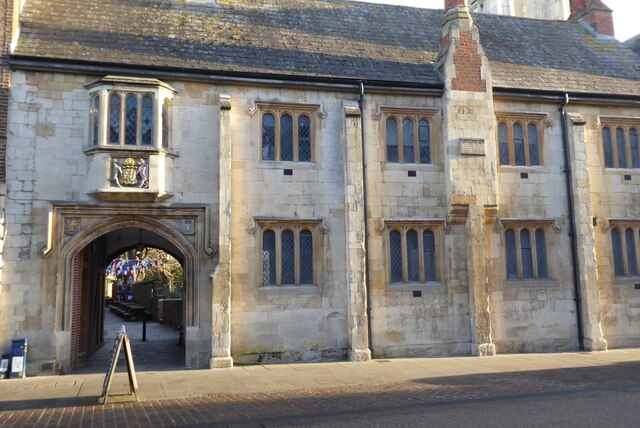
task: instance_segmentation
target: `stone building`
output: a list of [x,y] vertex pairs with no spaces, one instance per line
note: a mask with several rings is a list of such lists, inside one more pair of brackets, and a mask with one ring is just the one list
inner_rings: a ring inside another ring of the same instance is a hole
[[332,0],[129,0],[1,0],[4,19],[0,137],[4,207],[0,301],[0,349],[17,336],[30,339],[29,373],[67,372],[102,343],[104,269],[116,255],[141,243],[166,250],[182,262],[185,273],[185,366],[218,368],[243,363],[367,359],[405,356],[486,355],[509,352],[591,350],[640,345],[640,148],[640,56],[614,39],[611,12],[598,0],[570,1],[569,20],[543,20],[469,12],[465,0],[447,0],[443,11]]

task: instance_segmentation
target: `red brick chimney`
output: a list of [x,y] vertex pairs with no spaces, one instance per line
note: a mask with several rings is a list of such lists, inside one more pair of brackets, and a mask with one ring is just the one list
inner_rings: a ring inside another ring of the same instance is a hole
[[612,10],[601,1],[603,0],[570,0],[570,6],[571,14],[569,19],[576,20],[582,19],[594,29],[597,34],[608,36],[615,36],[612,13]]
[[453,7],[460,6],[466,6],[467,0],[445,0],[445,10],[447,10]]

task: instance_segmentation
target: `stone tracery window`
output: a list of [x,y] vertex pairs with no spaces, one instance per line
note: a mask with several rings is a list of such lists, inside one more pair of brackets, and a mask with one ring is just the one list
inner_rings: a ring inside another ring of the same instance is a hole
[[506,268],[507,280],[521,280],[550,279],[548,252],[548,242],[547,238],[548,228],[542,225],[533,225],[519,224],[517,225],[509,226],[505,229],[504,234],[506,261]]
[[638,258],[640,255],[640,223],[636,222],[624,222],[616,223],[611,229],[611,235],[612,251],[614,272],[616,277],[635,277],[640,274],[639,270],[640,262]]
[[620,119],[606,118],[602,130],[602,140],[604,159],[604,164],[606,168],[631,168],[635,169],[640,168],[640,156],[639,137],[640,121]]
[[392,284],[407,283],[422,283],[440,281],[439,262],[440,257],[438,249],[441,239],[441,222],[425,222],[387,221],[388,233],[388,251],[389,279]]
[[422,164],[432,164],[431,136],[431,126],[428,118],[420,115],[403,115],[399,113],[387,116],[385,123],[386,147],[387,163]]
[[261,260],[261,286],[317,285],[319,272],[319,252],[320,240],[318,227],[319,221],[296,222],[292,221],[269,221],[261,223],[261,237],[262,241]]
[[525,166],[539,166],[541,161],[544,115],[521,113],[499,113],[497,116],[498,125],[497,129],[498,135],[498,156],[500,165]]
[[277,161],[313,162],[313,142],[312,115],[308,112],[304,111],[286,110],[280,110],[275,108],[271,108],[262,113],[261,136],[262,160]]

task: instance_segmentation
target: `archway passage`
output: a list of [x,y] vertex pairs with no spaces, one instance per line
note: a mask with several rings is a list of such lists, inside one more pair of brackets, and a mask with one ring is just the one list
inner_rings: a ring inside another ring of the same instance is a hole
[[136,370],[169,370],[185,368],[185,353],[182,329],[185,324],[185,306],[182,302],[186,285],[182,271],[184,256],[170,241],[149,229],[126,227],[109,232],[95,239],[79,251],[73,258],[71,325],[71,368],[76,372],[102,372],[107,368],[113,341],[121,325],[125,325],[131,342]]

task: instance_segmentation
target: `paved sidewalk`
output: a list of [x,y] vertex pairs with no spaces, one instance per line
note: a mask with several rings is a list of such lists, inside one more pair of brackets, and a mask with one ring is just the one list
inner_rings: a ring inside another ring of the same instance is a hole
[[[637,384],[640,378],[640,349],[625,349],[594,353],[524,354],[479,358],[473,357],[375,360],[364,363],[338,362],[331,363],[249,366],[217,370],[187,370],[138,373],[141,403],[96,405],[104,378],[103,374],[86,374],[38,377],[0,381],[0,426],[118,426],[178,426],[219,422],[222,427],[233,421],[271,420],[282,421],[283,417],[308,417],[374,408],[385,409],[447,401],[487,399],[494,397],[566,391],[595,386],[616,380],[616,385]],[[128,384],[125,373],[116,373],[111,393],[126,392]]]

